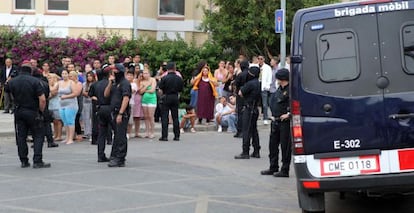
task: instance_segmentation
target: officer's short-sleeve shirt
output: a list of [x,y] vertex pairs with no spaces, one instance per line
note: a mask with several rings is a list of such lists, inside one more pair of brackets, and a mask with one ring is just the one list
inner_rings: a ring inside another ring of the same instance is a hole
[[111,98],[109,97],[105,97],[104,94],[105,89],[108,84],[108,79],[103,79],[91,85],[91,87],[89,95],[90,97],[94,96],[98,99],[97,104],[100,105],[110,105]]
[[261,91],[260,84],[257,78],[244,83],[246,84],[242,87],[241,86],[241,90],[243,97],[248,104],[256,103],[256,106],[258,101],[261,96]]
[[183,90],[183,82],[182,78],[177,75],[173,72],[169,72],[167,75],[162,78],[159,84],[159,89],[161,89],[162,90],[164,94],[177,94]]
[[274,94],[272,94],[270,101],[270,108],[273,116],[275,117],[279,117],[283,114],[286,114],[289,110],[288,111],[289,105],[289,87],[288,85],[284,87],[280,86]]
[[39,111],[39,96],[44,95],[44,90],[40,81],[41,80],[32,76],[28,73],[23,73],[22,73],[8,82],[8,90],[12,93],[16,107],[34,110],[35,111]]
[[122,101],[123,97],[128,96],[126,97],[131,98],[131,87],[130,82],[125,79],[122,79],[119,83],[112,86],[111,93],[110,98],[111,96],[111,108],[114,110],[119,110],[122,104]]

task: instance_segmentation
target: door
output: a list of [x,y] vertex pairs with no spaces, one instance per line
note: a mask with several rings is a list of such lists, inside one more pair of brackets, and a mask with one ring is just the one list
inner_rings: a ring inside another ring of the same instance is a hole
[[[381,64],[384,76],[389,80],[389,84],[385,89],[384,96],[386,124],[388,135],[387,139],[391,149],[396,148],[414,147],[414,10],[400,10],[402,11],[387,12],[378,14],[378,28],[380,44],[381,60]],[[414,8],[414,1],[409,2],[403,2],[397,3],[410,8]]]
[[[388,148],[385,114],[384,109],[384,88],[388,85],[381,68],[381,57],[379,44],[377,14],[370,14],[314,20],[308,17],[323,17],[320,15],[311,13],[304,16],[304,19],[311,19],[304,24],[302,48],[303,57],[298,94],[292,94],[300,100],[304,143],[304,149],[307,154],[349,151],[354,150],[383,149]],[[324,11],[324,14],[335,14],[334,10]]]

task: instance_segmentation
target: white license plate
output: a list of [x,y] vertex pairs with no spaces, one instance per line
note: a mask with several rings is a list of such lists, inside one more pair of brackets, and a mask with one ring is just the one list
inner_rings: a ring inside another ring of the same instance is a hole
[[371,156],[347,157],[341,158],[337,158],[321,159],[320,162],[321,172],[321,176],[342,176],[357,175],[373,173],[379,172],[380,170],[379,155],[369,155]]

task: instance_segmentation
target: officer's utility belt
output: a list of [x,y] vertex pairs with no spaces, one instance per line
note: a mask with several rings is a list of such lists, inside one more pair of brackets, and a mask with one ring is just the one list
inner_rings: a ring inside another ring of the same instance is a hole
[[18,110],[24,109],[34,111],[39,111],[38,108],[27,107],[25,106],[15,105],[15,109]]
[[111,106],[106,104],[102,104],[100,105],[98,104],[96,105],[97,109],[108,107],[109,107]]
[[257,107],[256,104],[252,103],[246,103],[243,105],[247,108],[256,108]]

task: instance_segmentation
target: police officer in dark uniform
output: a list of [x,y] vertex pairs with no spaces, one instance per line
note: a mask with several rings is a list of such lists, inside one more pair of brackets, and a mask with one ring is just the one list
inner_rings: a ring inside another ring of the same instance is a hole
[[[258,66],[253,66],[249,68],[249,69],[245,85],[239,90],[239,95],[244,98],[244,106],[242,118],[242,130],[243,138],[242,153],[235,156],[235,159],[248,159],[251,157],[260,158],[260,152],[259,154],[260,146],[259,137],[257,127],[257,121],[259,114],[257,106],[260,98],[262,97],[260,95],[261,91],[260,84],[258,80],[260,69]],[[254,149],[253,153],[249,157],[250,141],[252,138],[252,144]]]
[[52,129],[51,124],[52,120],[53,122],[53,117],[51,112],[49,111],[48,107],[49,101],[48,101],[50,94],[50,90],[47,78],[43,76],[42,71],[37,68],[31,68],[33,69],[32,74],[32,76],[39,79],[45,94],[46,102],[45,111],[44,109],[43,116],[43,131],[45,135],[48,144],[48,148],[58,147],[59,145],[58,144],[54,142]]
[[247,60],[243,60],[240,64],[240,67],[242,72],[237,75],[235,79],[236,92],[235,90],[235,92],[237,96],[236,101],[236,110],[238,119],[237,122],[237,131],[234,137],[242,137],[242,132],[243,120],[241,119],[243,115],[244,98],[239,95],[240,88],[246,83],[246,79],[248,74],[249,67],[249,63]]
[[[277,71],[276,76],[279,86],[276,92],[272,94],[270,101],[270,105],[272,116],[271,131],[269,141],[269,158],[270,164],[269,169],[261,171],[261,175],[273,175],[276,177],[289,177],[289,170],[291,158],[290,124],[289,101],[289,71],[284,68]],[[278,161],[279,157],[279,143],[282,153],[282,167],[279,172],[279,165]]]
[[161,104],[161,112],[162,132],[162,136],[158,139],[161,141],[168,141],[168,126],[169,119],[168,117],[170,109],[173,121],[174,141],[179,141],[180,136],[178,116],[179,97],[179,93],[183,91],[183,82],[182,78],[175,74],[175,70],[176,72],[176,67],[174,62],[168,62],[166,67],[168,74],[161,79],[159,85],[159,92],[162,94],[160,98]]
[[112,123],[114,130],[114,139],[112,148],[111,153],[110,161],[108,165],[110,167],[125,167],[125,160],[127,153],[127,129],[130,113],[129,101],[131,97],[131,86],[129,81],[125,79],[124,75],[125,67],[121,64],[110,65],[112,72],[109,77],[107,86],[104,93],[105,97],[110,97],[111,99],[110,103],[112,115]]
[[21,163],[21,167],[24,168],[31,166],[28,159],[28,147],[26,141],[29,129],[31,130],[33,138],[34,145],[33,164],[33,168],[47,168],[52,165],[49,163],[45,163],[42,159],[42,151],[44,138],[42,114],[46,106],[46,98],[41,84],[37,78],[31,76],[32,69],[30,64],[24,63],[18,76],[10,80],[6,86],[6,91],[11,92],[15,100],[16,105],[15,114],[16,136],[16,140],[18,148],[18,152]]
[[105,140],[109,137],[113,137],[108,133],[112,132],[111,125],[112,122],[110,101],[111,101],[110,97],[105,97],[104,93],[109,81],[108,79],[110,70],[113,69],[107,65],[103,65],[102,70],[97,70],[98,81],[92,84],[88,94],[96,105],[95,109],[98,126],[96,131],[92,131],[98,134],[96,141],[97,145],[98,162],[109,162],[109,160],[105,154]]

